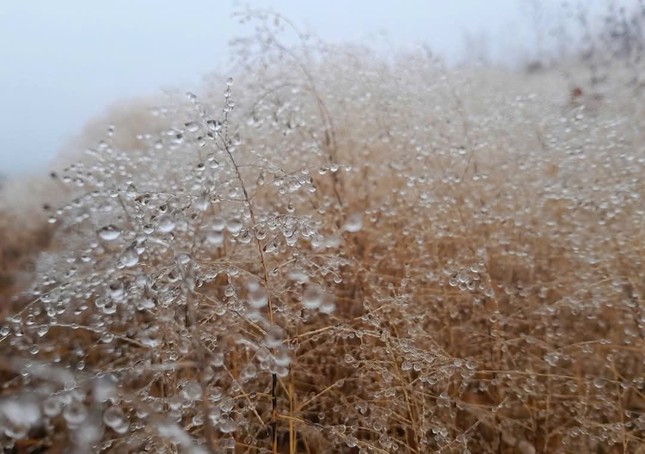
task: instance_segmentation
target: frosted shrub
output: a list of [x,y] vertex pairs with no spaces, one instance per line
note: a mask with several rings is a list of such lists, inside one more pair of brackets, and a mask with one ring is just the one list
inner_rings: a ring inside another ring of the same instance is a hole
[[281,16],[258,14],[258,37],[239,41],[240,73],[235,82],[216,79],[198,95],[171,96],[153,110],[156,132],[141,131],[135,149],[118,146],[118,127],[107,127],[105,138],[59,177],[69,188],[70,202],[52,212],[53,243],[41,256],[30,300],[1,323],[3,384],[0,406],[0,438],[5,448],[19,450],[25,445],[107,452],[550,452],[601,449],[633,451],[643,440],[643,186],[642,113],[623,108],[635,94],[609,84],[606,95],[613,102],[594,113],[566,105],[567,84],[551,80],[530,88],[510,74],[454,72],[449,77],[437,62],[422,54],[386,61],[362,49],[313,45],[305,35],[298,47],[281,44],[281,27],[292,30]]

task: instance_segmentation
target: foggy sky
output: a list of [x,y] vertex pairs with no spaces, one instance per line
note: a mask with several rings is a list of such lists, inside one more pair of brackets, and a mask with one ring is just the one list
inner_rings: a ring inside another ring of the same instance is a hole
[[[238,8],[233,1],[189,0],[181,2],[166,0],[111,0],[102,2],[82,0],[3,0],[0,6],[0,174],[8,174],[43,171],[67,138],[79,133],[86,121],[104,111],[109,104],[126,97],[153,94],[163,87],[189,89],[197,85],[203,76],[214,70],[225,73],[227,61],[227,42],[244,30],[230,14]],[[368,41],[385,51],[426,43],[435,51],[456,61],[464,52],[464,36],[487,36],[497,57],[511,56],[523,47],[534,45],[534,32],[527,0],[420,0],[414,1],[329,0],[324,1],[252,1],[250,6],[260,8],[269,6],[327,41]],[[556,5],[558,0],[543,2]]]

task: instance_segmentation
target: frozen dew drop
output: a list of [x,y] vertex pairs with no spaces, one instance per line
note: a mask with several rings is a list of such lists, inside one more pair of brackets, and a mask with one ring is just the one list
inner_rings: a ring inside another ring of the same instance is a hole
[[274,357],[274,361],[276,365],[280,367],[284,367],[288,366],[291,362],[291,358],[289,355],[288,349],[284,346],[280,346],[282,347],[275,353]]
[[550,352],[546,354],[545,354],[543,358],[549,365],[553,367],[557,366],[559,360],[559,356],[558,353],[554,352]]
[[63,416],[68,425],[72,427],[76,427],[84,422],[88,414],[87,408],[80,402],[74,401],[67,405],[63,412]]
[[37,331],[37,335],[40,337],[42,337],[46,335],[49,331],[49,325],[42,325],[38,327]]
[[210,203],[209,194],[207,191],[203,191],[197,199],[195,203],[195,207],[200,211],[206,211],[208,208]]
[[222,244],[224,240],[224,236],[222,232],[220,231],[209,231],[211,232],[207,232],[205,238],[208,243],[215,246],[218,246]]
[[214,120],[210,119],[212,120],[207,120],[207,125],[210,131],[215,132],[219,131],[220,130],[222,125],[220,121]]
[[184,138],[183,134],[179,133],[175,133],[173,137],[172,142],[175,145],[179,145],[183,144],[184,140]]
[[350,436],[346,438],[346,443],[348,447],[353,448],[357,447],[359,443],[359,440],[354,436]]
[[[113,280],[108,286],[109,294],[112,300],[120,301],[124,297],[125,293],[125,287],[122,282],[118,280]],[[102,306],[106,304],[105,303],[100,305]]]
[[600,377],[596,377],[593,382],[594,387],[598,389],[600,389],[604,388],[606,384],[606,380],[604,378]]
[[221,411],[219,407],[215,407],[210,410],[208,417],[211,422],[211,423],[215,425],[219,423],[221,416]]
[[86,423],[75,429],[73,434],[73,438],[77,446],[89,447],[96,444],[100,439],[104,431],[99,419],[96,414],[93,414],[91,418]]
[[263,246],[263,252],[270,254],[278,250],[278,245],[276,241],[271,241],[269,242]]
[[214,402],[215,402],[221,399],[223,395],[223,391],[221,387],[216,386],[212,388],[211,389],[209,395],[209,399]]
[[216,232],[223,232],[226,227],[226,222],[223,218],[219,217],[218,217],[211,219],[211,229]]
[[182,385],[181,394],[184,399],[188,401],[197,401],[201,400],[202,396],[202,388],[198,382],[194,380],[189,380]]
[[150,310],[155,308],[156,307],[154,299],[153,299],[149,297],[143,297],[139,302],[138,306],[136,307],[140,310]]
[[237,428],[237,423],[228,415],[224,415],[226,416],[223,416],[219,423],[219,430],[223,433],[230,433],[234,432]]
[[324,314],[331,314],[335,311],[336,307],[336,304],[330,299],[328,300],[323,301],[319,308],[319,311]]
[[106,303],[101,309],[104,314],[109,315],[116,313],[117,309],[117,303],[112,300]]
[[211,365],[216,368],[222,367],[224,364],[224,359],[225,361],[224,355],[220,352],[218,352],[213,355],[213,358],[211,362]]
[[157,225],[157,230],[162,233],[169,233],[173,231],[176,225],[174,219],[169,215],[165,215],[161,217],[160,218]]
[[267,234],[266,230],[262,227],[256,227],[254,230],[255,234],[255,238],[259,240],[263,240],[266,238]]
[[227,396],[223,398],[222,399],[219,405],[219,407],[223,413],[230,413],[233,409],[235,407],[235,403],[234,399],[228,396]]
[[226,223],[226,228],[230,233],[235,234],[239,233],[242,230],[243,226],[242,221],[236,218],[232,218],[234,219],[229,219]]
[[109,407],[104,413],[103,417],[103,421],[105,425],[113,429],[117,429],[121,427],[126,424],[125,417],[122,411],[119,407]]
[[237,241],[243,244],[247,244],[251,242],[252,238],[252,234],[251,233],[248,229],[243,229],[245,230],[241,231],[237,238]]
[[105,226],[98,230],[98,234],[101,239],[105,241],[113,241],[117,239],[121,234],[121,230],[117,227],[111,224],[106,226]]
[[113,430],[120,435],[127,433],[130,428],[128,421],[122,410],[118,407],[109,407],[103,414],[103,421],[107,427]]
[[284,330],[280,326],[276,325],[272,325],[267,331],[265,337],[265,343],[267,347],[272,348],[279,347],[282,343],[284,335]]
[[192,121],[190,122],[186,122],[184,125],[187,131],[190,132],[195,132],[199,130],[199,124],[196,122]]
[[43,412],[47,417],[54,417],[60,414],[62,410],[63,405],[62,401],[60,397],[55,395],[49,397],[45,399],[42,406]]
[[304,270],[300,269],[294,269],[290,271],[289,271],[287,275],[288,278],[293,281],[299,283],[306,283],[309,281],[309,277]]
[[194,415],[191,420],[192,425],[196,427],[198,426],[202,426],[204,424],[204,420],[202,415]]
[[246,381],[250,380],[256,377],[257,373],[257,369],[255,365],[251,363],[246,365],[243,369],[241,373],[242,379]]
[[41,416],[41,408],[35,400],[23,397],[21,398],[4,400],[0,404],[0,429],[7,437],[15,439],[21,439],[26,437],[30,429],[40,422]]
[[145,274],[138,274],[135,280],[135,283],[138,288],[145,288],[148,283],[150,282],[148,278]]
[[259,309],[263,307],[267,306],[269,297],[268,293],[265,288],[261,286],[258,282],[252,280],[247,283],[248,293],[248,302],[249,306],[255,309]]
[[324,294],[319,287],[313,286],[308,286],[305,290],[303,294],[302,301],[303,306],[307,309],[319,309],[324,299]]
[[362,217],[360,213],[354,213],[347,218],[343,227],[344,231],[351,233],[356,233],[362,229]]
[[190,263],[191,259],[191,255],[187,253],[178,253],[175,258],[177,263],[182,266],[185,266]]
[[139,257],[136,250],[135,246],[130,246],[124,251],[119,260],[119,264],[123,267],[132,267],[136,266],[139,262]]
[[98,402],[103,403],[109,401],[107,400],[116,395],[117,391],[117,378],[111,374],[106,374],[108,375],[103,375],[96,379],[93,385],[93,389],[94,399]]

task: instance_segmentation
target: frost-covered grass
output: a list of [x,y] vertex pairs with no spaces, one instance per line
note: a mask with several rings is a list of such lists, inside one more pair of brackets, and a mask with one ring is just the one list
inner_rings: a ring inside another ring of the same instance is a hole
[[4,305],[12,313],[0,325],[1,372],[0,441],[9,453],[38,449],[116,452],[474,452],[638,452],[645,431],[643,275],[644,231],[645,118],[642,86],[623,83],[634,74],[618,67],[606,83],[588,88],[581,68],[566,70],[581,80],[566,79],[556,70],[528,76],[497,70],[447,70],[426,55],[406,55],[388,62],[362,49],[321,46],[286,47],[268,21],[255,41],[240,41],[240,62],[234,82],[216,78],[199,93],[168,97],[136,116],[142,129],[134,136],[117,121],[79,162],[56,175],[69,203],[52,212],[53,239],[36,264],[36,282],[28,294]]

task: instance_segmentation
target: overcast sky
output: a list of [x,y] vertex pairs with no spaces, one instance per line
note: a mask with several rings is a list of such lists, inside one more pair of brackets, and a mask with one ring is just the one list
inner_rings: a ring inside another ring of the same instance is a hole
[[[88,119],[103,112],[108,105],[122,98],[155,93],[161,88],[191,89],[210,71],[226,71],[228,40],[238,35],[243,29],[231,15],[238,7],[232,0],[55,0],[0,0],[0,175],[43,171],[67,138],[79,132]],[[270,1],[259,0],[249,2],[252,7],[271,7],[327,41],[374,41],[385,47],[411,47],[419,43],[426,43],[438,52],[456,61],[463,53],[465,34],[489,37],[498,53],[514,53],[532,40],[529,0],[382,0]],[[560,0],[537,0],[554,6]],[[383,30],[388,38],[377,38]]]

